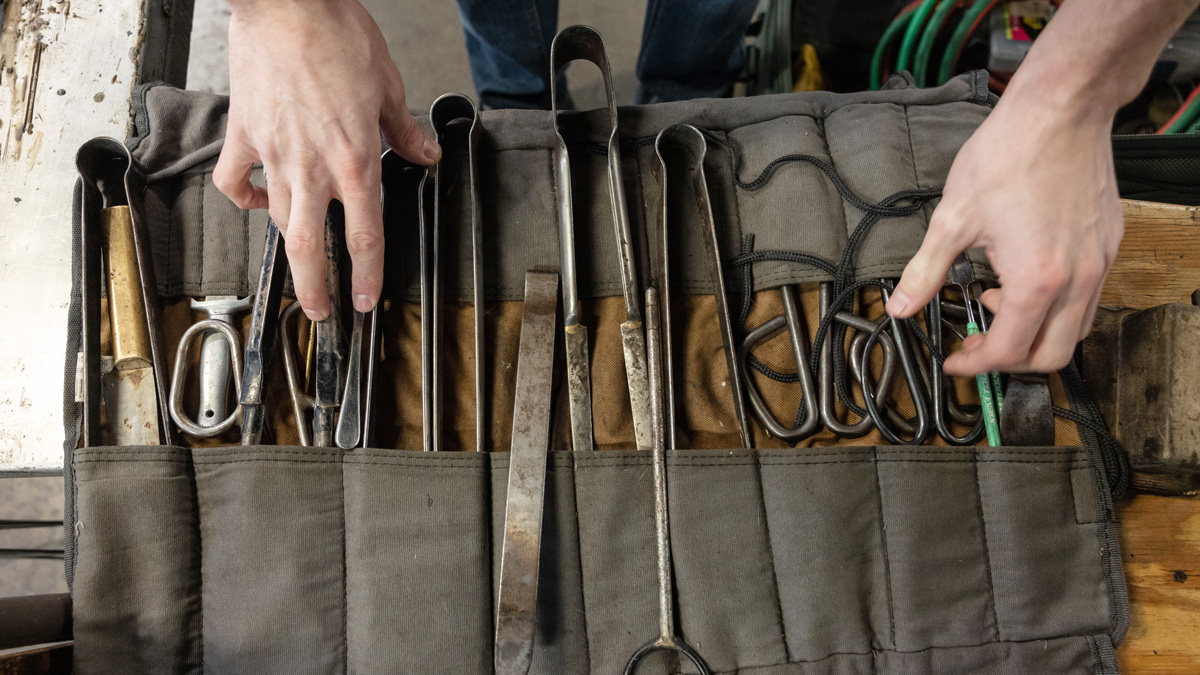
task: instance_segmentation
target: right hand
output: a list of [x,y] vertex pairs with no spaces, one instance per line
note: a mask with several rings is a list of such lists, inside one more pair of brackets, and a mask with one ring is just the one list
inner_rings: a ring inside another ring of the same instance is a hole
[[[402,78],[388,52],[384,37],[368,13],[356,0],[324,1],[230,0],[233,13],[229,30],[230,103],[225,143],[213,175],[214,184],[241,209],[266,208],[283,235],[296,296],[309,319],[320,320],[329,315],[330,303],[325,284],[324,221],[330,200],[339,199],[345,207],[345,238],[352,264],[352,298],[355,309],[368,312],[377,303],[382,287],[384,246],[380,197],[381,165],[380,135],[401,157],[426,166],[438,161],[442,149],[424,134],[406,107]],[[268,180],[266,189],[249,182],[253,164],[261,160]]]

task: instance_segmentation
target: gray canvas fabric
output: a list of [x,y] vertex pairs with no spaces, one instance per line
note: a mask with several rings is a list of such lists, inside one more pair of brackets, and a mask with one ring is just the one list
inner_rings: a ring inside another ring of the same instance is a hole
[[[683,450],[670,454],[669,485],[678,624],[717,672],[753,675],[1009,675],[1116,675],[1115,648],[1129,625],[1111,501],[1098,451],[1079,448],[840,448],[753,451]],[[270,447],[194,448],[83,448],[68,452],[76,665],[77,673],[490,673],[508,455]],[[887,91],[857,95],[807,94],[622,108],[625,181],[643,275],[649,267],[659,195],[653,134],[670,123],[691,122],[709,133],[708,187],[726,261],[753,235],[756,249],[807,252],[836,262],[869,206],[901,191],[938,188],[959,146],[986,115],[991,101],[978,73],[926,91],[895,79]],[[613,673],[657,631],[653,506],[648,453],[610,451],[551,454],[547,483],[533,673]],[[239,211],[212,186],[210,173],[221,144],[226,100],[166,87],[140,90],[133,152],[149,177],[142,204],[162,296],[248,293],[260,258],[266,213]],[[489,300],[519,299],[525,269],[558,265],[548,112],[485,112],[480,164]],[[599,112],[562,118],[571,151],[582,294],[619,295]],[[920,243],[933,205],[929,201],[909,215],[880,219],[851,264],[852,277],[896,276]],[[412,297],[415,266],[413,174],[385,174],[391,296]],[[693,212],[684,202],[672,240],[677,289],[703,294],[711,288]],[[460,181],[451,181],[444,232],[460,256],[447,267],[450,297],[471,293]],[[825,271],[766,261],[753,268],[758,289],[827,278]],[[678,673],[678,665],[660,656],[639,673]],[[449,174],[461,171],[461,157],[444,159]],[[849,189],[840,192],[823,164]]]
[[[1101,559],[1101,538],[1110,521],[1092,482],[1072,480],[1091,460],[1080,448],[961,449],[892,447],[778,451],[680,451],[669,454],[671,529],[681,631],[717,672],[780,675],[796,673],[1020,673],[1077,674],[1110,672],[1114,619],[1107,600],[1119,583]],[[184,449],[174,448],[80,449],[74,457],[78,489],[75,651],[78,673],[489,673],[508,456],[375,450],[343,452],[283,447]],[[550,459],[534,673],[613,673],[657,630],[651,485],[648,452],[555,453]],[[1074,504],[1096,505],[1086,522],[1077,521]],[[670,672],[662,661],[640,672]]]
[[[755,234],[757,249],[783,249],[811,253],[836,261],[864,212],[847,201],[813,163],[793,162],[778,165],[768,180],[748,188],[767,166],[785,156],[803,152],[828,164],[854,193],[873,203],[900,191],[939,187],[959,147],[991,109],[985,75],[974,72],[935,89],[916,89],[900,78],[888,91],[841,94],[821,92],[740,99],[700,100],[619,109],[627,199],[643,277],[646,257],[657,254],[646,235],[657,219],[659,162],[652,143],[657,132],[673,123],[689,123],[707,131],[712,139],[706,165],[722,249],[730,257],[740,251],[742,235]],[[226,98],[161,87],[146,88],[133,155],[148,171],[147,218],[162,225],[151,234],[163,297],[250,292],[259,265],[266,211],[240,212],[212,186],[211,176],[225,122]],[[489,300],[520,300],[525,270],[558,264],[558,238],[551,150],[555,137],[549,111],[483,111],[479,179],[482,194],[486,292]],[[606,110],[562,114],[561,126],[570,148],[580,291],[585,298],[621,294],[604,155]],[[861,277],[897,276],[916,249],[927,226],[932,203],[911,215],[884,219],[864,242],[852,274]],[[828,278],[822,271],[781,263],[756,265],[755,280],[761,288]],[[451,175],[445,231],[466,231],[461,159],[450,155],[444,160]],[[471,294],[469,241],[458,240],[447,281],[447,297],[467,300]],[[709,279],[701,257],[680,260],[680,289],[701,293]],[[408,283],[387,290],[392,295],[416,299],[416,285]],[[696,215],[687,210],[677,229],[685,233],[696,229]],[[409,268],[399,279],[415,283],[415,270]],[[978,258],[978,273],[988,275],[986,265]],[[259,169],[252,179],[264,181]]]

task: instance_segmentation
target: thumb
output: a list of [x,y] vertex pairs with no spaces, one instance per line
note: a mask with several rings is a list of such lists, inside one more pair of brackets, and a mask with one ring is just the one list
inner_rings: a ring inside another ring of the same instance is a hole
[[935,210],[922,245],[907,265],[898,284],[887,303],[886,309],[889,314],[898,318],[906,318],[913,315],[936,295],[945,283],[948,270],[958,254],[970,247],[973,238],[957,223],[951,222],[950,217],[940,215],[943,211]]
[[380,126],[386,143],[400,156],[419,165],[432,165],[441,158],[441,147],[435,142],[426,136],[404,103],[404,97],[401,89],[401,95],[390,97],[394,103],[385,106],[381,113]]

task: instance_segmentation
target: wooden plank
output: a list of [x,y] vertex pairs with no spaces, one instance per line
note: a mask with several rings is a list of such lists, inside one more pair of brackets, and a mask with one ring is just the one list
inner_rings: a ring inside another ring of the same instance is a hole
[[1122,556],[1128,583],[1132,616],[1128,636],[1117,652],[1122,672],[1128,675],[1194,675],[1200,672],[1200,500],[1138,495],[1117,503]]
[[1102,292],[1101,303],[1105,305],[1144,308],[1172,302],[1190,302],[1191,293],[1200,287],[1200,208],[1128,200],[1123,202],[1126,230],[1116,259]]
[[190,27],[192,0],[112,0],[101,3],[60,0],[26,0],[7,3],[0,52],[0,223],[0,355],[0,472],[61,472],[63,373],[67,314],[71,284],[72,192],[77,175],[74,165],[75,150],[86,140],[98,136],[125,137],[130,119],[130,94],[140,75],[181,79],[186,71],[186,39],[180,68],[178,48],[161,35],[165,30],[176,35]]

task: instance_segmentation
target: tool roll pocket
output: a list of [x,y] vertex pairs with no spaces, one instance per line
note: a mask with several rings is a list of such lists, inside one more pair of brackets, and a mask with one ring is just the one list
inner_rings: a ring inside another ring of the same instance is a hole
[[[413,453],[421,445],[413,208],[387,227],[401,235],[385,290],[381,449],[332,450],[279,446],[69,449],[69,517],[75,523],[67,572],[74,584],[77,672],[213,673],[490,672],[507,480],[522,275],[529,268],[558,265],[550,147],[553,125],[535,112],[485,115],[479,166],[484,222],[489,408],[488,452]],[[1021,672],[1101,673],[1128,620],[1103,463],[1093,448],[870,447],[879,436],[847,441],[821,434],[807,443],[842,447],[789,448],[755,428],[756,450],[723,450],[738,443],[704,259],[693,222],[679,228],[677,322],[680,447],[669,456],[669,499],[678,629],[718,673],[983,673],[1000,661]],[[653,236],[658,189],[653,135],[672,122],[687,121],[703,128],[710,143],[709,182],[723,258],[779,250],[844,263],[848,279],[896,276],[918,245],[933,206],[926,192],[941,184],[956,149],[985,115],[986,89],[966,76],[942,88],[844,97],[820,94],[622,109],[630,213],[643,257],[659,256]],[[562,118],[570,137],[584,323],[592,325],[593,418],[598,451],[551,452],[545,500],[533,673],[612,673],[657,630],[654,509],[649,453],[635,451],[617,326],[623,315],[603,157],[587,113]],[[213,188],[209,174],[224,121],[221,101],[160,87],[148,90],[135,154],[149,167],[144,209],[166,324],[168,361],[190,316],[186,296],[250,293],[257,273],[266,214],[238,211]],[[749,294],[741,327],[748,329],[777,309],[779,285],[830,280],[832,271],[769,257],[727,271],[728,285]],[[445,349],[455,395],[447,399],[447,448],[474,447],[469,367],[471,306],[448,307]],[[446,283],[448,300],[470,300],[470,246],[455,245]],[[296,443],[284,394],[270,399],[278,443]],[[172,138],[170,109],[185,111],[205,136]],[[449,240],[468,241],[465,209],[447,208]],[[773,407],[795,396],[779,383],[761,383]],[[671,659],[657,655],[638,672],[675,672]],[[1079,437],[1060,424],[1059,442],[1075,445]]]

